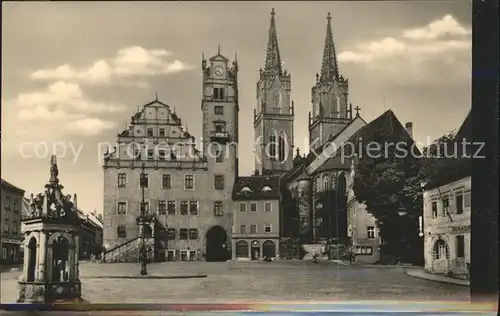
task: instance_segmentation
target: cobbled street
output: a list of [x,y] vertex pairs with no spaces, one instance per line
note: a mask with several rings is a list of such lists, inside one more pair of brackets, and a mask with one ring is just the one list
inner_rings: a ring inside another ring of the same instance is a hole
[[[403,267],[380,268],[370,267],[345,267],[327,261],[314,264],[309,261],[280,261],[271,263],[261,262],[229,262],[217,263],[195,262],[182,262],[151,264],[147,266],[150,275],[208,274],[208,278],[176,279],[115,279],[95,278],[105,276],[139,276],[140,264],[109,264],[81,263],[80,270],[84,298],[92,303],[181,303],[258,302],[314,300],[409,300],[413,301],[432,300],[453,300],[468,301],[470,288],[418,279],[406,275]],[[17,279],[21,271],[2,272],[1,297],[2,303],[14,303],[17,298]]]

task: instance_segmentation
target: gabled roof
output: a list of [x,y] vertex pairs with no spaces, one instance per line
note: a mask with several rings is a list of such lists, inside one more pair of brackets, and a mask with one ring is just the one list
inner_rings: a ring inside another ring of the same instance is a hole
[[[342,143],[342,149],[337,151],[334,156],[325,161],[325,163],[318,168],[315,172],[319,172],[337,169],[345,169],[349,170],[351,167],[351,160],[352,152],[353,148],[358,154],[359,148],[358,143],[360,140],[369,139],[372,134],[380,130],[384,131],[386,135],[390,136],[394,139],[397,139],[405,142],[408,149],[414,144],[414,141],[392,111],[390,109],[366,125],[361,128],[350,137],[346,142]],[[416,147],[416,154],[420,153]]]
[[24,195],[25,191],[19,188],[3,179],[0,179],[1,181],[1,185],[2,189],[6,190],[7,191],[14,191]]
[[455,141],[460,141],[463,139],[471,140],[472,138],[472,113],[471,115],[472,110],[470,110],[468,114],[455,136]]
[[234,185],[233,190],[232,196],[233,200],[264,200],[279,199],[279,194],[280,176],[272,175],[274,176],[256,176],[238,177]]

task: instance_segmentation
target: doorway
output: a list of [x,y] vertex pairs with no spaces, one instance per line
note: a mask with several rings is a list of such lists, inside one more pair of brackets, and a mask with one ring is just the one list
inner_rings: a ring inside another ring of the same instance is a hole
[[260,242],[256,240],[253,240],[251,244],[251,260],[258,260],[260,257]]
[[206,261],[217,262],[223,262],[228,260],[228,252],[226,243],[227,241],[227,233],[222,227],[218,226],[214,226],[207,231],[206,238]]

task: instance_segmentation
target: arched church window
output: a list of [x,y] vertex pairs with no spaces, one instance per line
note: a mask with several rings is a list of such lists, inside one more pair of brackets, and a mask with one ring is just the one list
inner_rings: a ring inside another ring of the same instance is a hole
[[269,152],[270,158],[275,158],[276,156],[276,136],[274,132],[270,134],[269,141]]
[[286,145],[285,140],[283,136],[280,136],[279,139],[279,145],[278,143],[279,148],[278,159],[280,162],[284,162],[286,159]]

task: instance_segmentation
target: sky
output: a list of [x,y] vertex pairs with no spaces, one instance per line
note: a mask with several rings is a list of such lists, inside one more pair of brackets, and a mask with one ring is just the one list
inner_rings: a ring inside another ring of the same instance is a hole
[[341,75],[349,80],[349,102],[361,108],[360,115],[368,122],[391,108],[402,123],[413,121],[414,139],[423,144],[459,127],[471,108],[471,3],[467,1],[427,1],[262,2],[2,2],[2,130],[1,177],[29,193],[40,193],[48,180],[50,155],[57,154],[61,180],[66,194],[77,193],[79,206],[84,212],[103,211],[103,172],[101,166],[100,143],[116,143],[116,134],[123,130],[138,107],[154,100],[157,92],[159,100],[174,107],[187,125],[189,132],[199,139],[201,135],[201,64],[202,52],[208,58],[216,54],[220,44],[222,54],[232,60],[237,52],[239,66],[240,174],[250,174],[254,169],[252,123],[250,118],[257,103],[255,86],[264,63],[271,9],[275,8],[279,47],[284,66],[292,75],[292,96],[295,106],[295,145],[307,152],[308,112],[312,109],[310,92],[320,68],[326,32],[327,13],[331,11],[333,32]]

